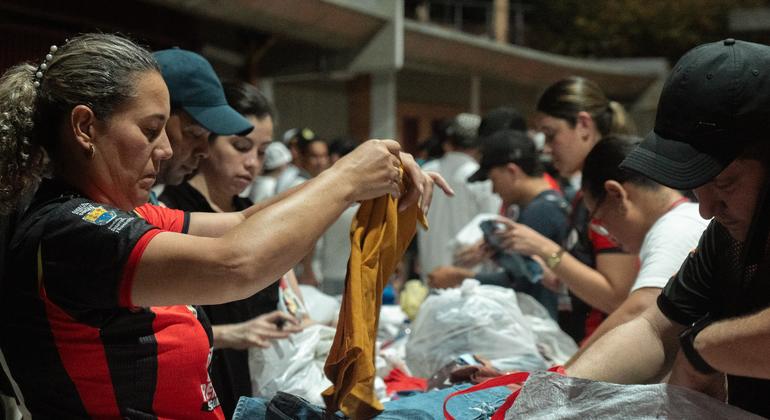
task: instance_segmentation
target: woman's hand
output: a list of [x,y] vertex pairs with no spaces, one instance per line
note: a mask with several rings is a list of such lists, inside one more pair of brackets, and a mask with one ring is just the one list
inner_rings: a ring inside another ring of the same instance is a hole
[[483,239],[475,243],[457,250],[453,256],[453,261],[455,265],[464,268],[471,268],[490,258],[493,253],[485,243]]
[[400,200],[399,207],[399,211],[403,211],[419,199],[419,208],[427,215],[432,199],[434,185],[438,185],[447,195],[453,196],[454,192],[441,175],[435,172],[430,172],[422,171],[412,155],[400,151],[400,156],[403,168],[406,175],[406,195]]
[[296,318],[282,311],[277,310],[269,313],[264,314],[242,323],[213,326],[214,336],[214,347],[219,348],[246,349],[253,347],[270,348],[272,340],[288,338],[292,334],[302,331],[303,327]]
[[523,255],[532,256],[536,255],[545,258],[552,253],[559,250],[560,246],[554,242],[528,226],[514,222],[508,219],[499,219],[508,228],[498,234],[501,240],[501,244],[505,249],[523,254]]
[[537,255],[533,255],[532,258],[540,265],[543,272],[541,282],[543,286],[552,291],[559,294],[562,290],[562,282],[558,277],[552,270],[548,268],[545,262],[541,257]]
[[338,161],[332,166],[331,171],[335,172],[353,188],[350,197],[350,202],[367,200],[389,194],[397,198],[401,197],[402,165],[404,177],[405,193],[400,202],[399,209],[403,210],[419,200],[420,206],[425,212],[429,206],[432,198],[434,183],[450,195],[454,193],[444,179],[438,174],[425,172],[421,170],[411,155],[401,152],[400,145],[392,140],[369,140]]

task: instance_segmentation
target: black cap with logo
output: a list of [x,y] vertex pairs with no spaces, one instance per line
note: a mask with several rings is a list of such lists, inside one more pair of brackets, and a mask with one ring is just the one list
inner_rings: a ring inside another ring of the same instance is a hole
[[522,167],[525,172],[529,173],[539,164],[538,157],[538,152],[533,140],[527,136],[526,132],[515,130],[501,130],[481,140],[481,151],[482,155],[480,163],[480,168],[468,178],[469,182],[483,181],[488,179],[489,170],[497,166],[505,165],[509,163],[514,163]]
[[648,134],[642,143],[621,163],[621,167],[639,172],[664,185],[679,189],[693,189],[710,181],[737,157],[748,143],[769,135],[770,125],[770,47],[754,43],[728,39],[718,42],[701,45],[687,52],[678,62],[665,82],[658,106],[654,130]]

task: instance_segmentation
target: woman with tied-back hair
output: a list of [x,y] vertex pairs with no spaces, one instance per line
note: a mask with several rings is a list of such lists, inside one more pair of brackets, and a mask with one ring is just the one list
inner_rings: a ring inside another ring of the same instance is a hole
[[[591,217],[583,202],[582,195],[578,192],[572,199],[572,210],[570,216],[572,230],[564,244],[557,244],[526,226],[516,223],[509,223],[509,228],[504,234],[506,247],[526,255],[539,257],[544,263],[570,290],[572,311],[561,326],[577,341],[581,341],[597,327],[602,317],[593,307],[606,314],[612,313],[627,296],[638,269],[638,259],[636,255],[624,253],[621,249],[605,232],[590,228]],[[579,77],[571,77],[559,81],[548,87],[540,97],[537,106],[537,129],[546,135],[546,152],[551,155],[553,164],[561,176],[576,181],[575,190],[579,189],[579,180],[585,159],[590,151],[602,138],[611,134],[623,134],[635,131],[631,121],[620,103],[610,101],[595,82]]]
[[39,67],[23,64],[9,69],[0,80],[1,204],[4,210],[13,210],[22,194],[33,188],[45,170],[43,160],[50,159],[51,178],[44,180],[15,228],[8,249],[0,306],[0,346],[20,401],[33,418],[224,418],[206,370],[211,358],[212,334],[204,315],[192,304],[215,304],[245,298],[267,286],[300,260],[317,238],[351,203],[388,194],[398,195],[399,168],[402,163],[411,181],[401,203],[403,208],[420,200],[424,209],[429,203],[434,179],[442,186],[443,180],[419,170],[410,155],[400,154],[398,144],[388,140],[367,142],[321,175],[267,207],[222,214],[190,213],[147,205],[132,211],[146,202],[161,163],[173,154],[164,128],[170,112],[169,93],[151,54],[124,37],[106,34],[88,34],[75,37],[58,49],[53,47]]

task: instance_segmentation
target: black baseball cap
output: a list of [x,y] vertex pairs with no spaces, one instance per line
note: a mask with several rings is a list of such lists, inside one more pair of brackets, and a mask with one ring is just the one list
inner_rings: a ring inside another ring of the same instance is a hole
[[654,130],[626,157],[619,167],[638,172],[661,184],[678,189],[693,189],[705,184],[715,177],[741,153],[747,144],[767,136],[770,128],[770,46],[730,39],[699,46],[689,51],[679,60],[665,82],[658,105]]
[[481,151],[482,155],[479,169],[467,179],[471,182],[483,181],[488,179],[488,172],[494,167],[514,163],[522,167],[527,173],[538,164],[538,153],[533,140],[527,136],[526,132],[515,130],[500,130],[481,140]]
[[163,78],[169,89],[172,108],[179,108],[187,112],[195,121],[208,130],[217,135],[225,135],[246,134],[253,129],[252,124],[228,104],[224,92],[221,82],[209,62],[203,57],[196,53],[178,48],[173,48],[152,53],[160,67]]

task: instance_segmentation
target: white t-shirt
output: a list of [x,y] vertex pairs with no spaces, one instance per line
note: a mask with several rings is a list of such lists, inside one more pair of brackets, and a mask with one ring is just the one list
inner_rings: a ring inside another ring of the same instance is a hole
[[709,221],[700,217],[697,203],[684,203],[677,206],[665,214],[655,222],[644,238],[639,255],[641,263],[639,272],[630,292],[646,287],[663,288],[669,280],[679,269],[690,251],[696,248],[699,240]]

